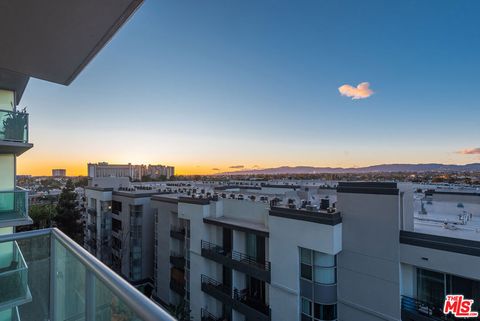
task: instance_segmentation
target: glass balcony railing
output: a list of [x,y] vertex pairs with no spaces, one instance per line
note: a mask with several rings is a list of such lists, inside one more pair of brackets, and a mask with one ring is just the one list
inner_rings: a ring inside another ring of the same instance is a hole
[[31,300],[31,295],[28,286],[28,267],[16,241],[11,241],[0,244],[0,311],[8,309],[10,310],[15,307]]
[[[31,294],[31,300],[18,306],[19,316],[22,321],[54,320],[94,320],[98,321],[109,320],[136,321],[174,321],[175,319],[115,273],[80,246],[57,229],[45,229],[5,235],[0,235],[0,256],[5,253],[2,246],[16,241],[28,267],[28,279],[27,284]],[[17,289],[0,285],[0,295],[12,295]],[[11,321],[17,316],[12,315]]]
[[19,189],[12,191],[0,191],[0,227],[2,222],[7,221],[15,220],[28,219],[28,213],[27,209],[28,199],[28,191]]
[[14,111],[0,110],[0,140],[28,143],[28,113]]

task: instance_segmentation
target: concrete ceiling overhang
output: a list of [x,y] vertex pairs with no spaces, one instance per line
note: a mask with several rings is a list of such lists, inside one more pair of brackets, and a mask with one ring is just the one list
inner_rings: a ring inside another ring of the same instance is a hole
[[0,69],[0,88],[14,91],[16,95],[15,99],[18,103],[20,101],[24,91],[29,79],[29,76],[22,74],[6,70]]
[[23,74],[23,79],[27,81],[29,76],[68,86],[143,2],[143,0],[50,0],[46,1],[32,0],[5,0],[0,2],[0,69],[4,69],[17,74]]

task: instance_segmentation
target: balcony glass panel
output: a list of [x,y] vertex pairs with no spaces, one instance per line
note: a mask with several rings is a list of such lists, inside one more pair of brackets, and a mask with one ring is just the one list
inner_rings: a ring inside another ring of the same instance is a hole
[[26,143],[28,142],[28,113],[10,111],[4,110],[0,110],[0,140],[12,141]]
[[[130,321],[145,320],[175,321],[166,312],[138,291],[78,245],[59,231],[55,229],[46,229],[0,236],[0,253],[6,253],[2,246],[16,241],[25,260],[25,274],[18,273],[31,293],[31,300],[18,305],[19,316],[22,321],[55,320],[94,320],[98,321],[115,320]],[[0,284],[0,296],[11,296],[22,290],[22,286],[9,286]],[[11,320],[15,320],[13,314]]]
[[27,210],[27,191],[23,190],[17,190],[15,191],[0,191],[0,221],[10,220],[25,219],[28,217]]
[[5,242],[0,245],[0,311],[8,307],[10,309],[18,304],[24,303],[30,300],[30,296],[27,279],[28,277],[27,265],[16,242]]

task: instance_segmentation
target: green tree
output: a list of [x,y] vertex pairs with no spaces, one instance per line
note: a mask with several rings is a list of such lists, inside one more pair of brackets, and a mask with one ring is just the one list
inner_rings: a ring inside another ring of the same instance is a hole
[[46,204],[48,205],[34,205],[30,206],[29,211],[29,215],[33,222],[33,229],[41,229],[52,226],[52,221],[56,214],[56,209],[54,205]]
[[185,300],[183,298],[182,301],[177,305],[169,305],[168,310],[173,317],[179,321],[188,321],[192,320],[192,316],[191,318],[190,313],[191,312],[187,305]]
[[57,227],[63,232],[78,243],[82,243],[83,233],[83,229],[82,225],[80,221],[81,216],[80,212],[78,208],[77,195],[74,190],[74,186],[72,180],[69,179],[66,183],[65,187],[62,189],[56,209],[57,214],[55,220]]

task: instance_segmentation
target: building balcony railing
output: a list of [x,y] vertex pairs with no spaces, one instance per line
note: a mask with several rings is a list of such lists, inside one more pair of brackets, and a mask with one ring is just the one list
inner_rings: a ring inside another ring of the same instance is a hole
[[170,289],[177,293],[178,294],[182,297],[185,296],[185,282],[179,281],[172,278],[170,280]]
[[250,295],[248,289],[239,290],[234,288],[233,295],[235,302],[233,307],[240,312],[248,317],[249,316],[255,316],[254,320],[261,320],[266,321],[270,320],[270,316],[271,314],[269,306],[265,304],[263,300]]
[[[153,302],[98,260],[79,245],[57,229],[44,229],[0,236],[0,247],[16,241],[28,267],[28,278],[24,277],[31,292],[31,301],[23,304],[19,310],[21,320],[131,320],[154,321],[176,321],[168,313]],[[0,296],[10,295],[19,289],[0,285]]]
[[260,300],[249,295],[247,290],[241,290],[234,289],[232,293],[232,287],[223,284],[207,276],[203,275],[201,277],[201,290],[221,302],[245,315],[247,320],[266,321],[270,321],[270,308]]
[[186,261],[184,255],[182,254],[171,251],[170,256],[170,263],[174,266],[181,269],[184,269]]
[[408,320],[412,319],[419,320],[426,320],[439,321],[452,320],[456,319],[452,316],[443,314],[443,306],[436,305],[410,297],[406,296],[402,296],[401,304],[401,308],[402,320]]
[[0,269],[0,311],[4,310],[8,308],[12,309],[17,306],[25,303],[31,301],[31,296],[28,284],[28,266],[16,241],[2,243],[1,245],[2,251],[2,263],[5,262]]
[[7,141],[24,143],[28,143],[28,113],[15,111],[0,110],[0,140]]
[[185,236],[186,232],[184,228],[181,228],[172,226],[170,230],[170,235],[171,237],[182,241],[185,240]]
[[201,275],[201,287],[202,291],[208,294],[223,303],[227,305],[232,305],[232,288],[223,284],[216,280],[205,275]]
[[202,308],[201,311],[201,321],[227,321],[229,320],[225,317],[217,317],[212,314],[205,309]]
[[31,224],[31,220],[28,216],[28,191],[19,188],[13,191],[0,191],[0,227],[7,226],[11,226],[27,224]]
[[271,276],[271,263],[265,260],[261,260],[243,253],[235,251],[227,251],[222,247],[212,243],[201,240],[201,256],[208,258],[226,266],[234,269],[264,281],[270,282]]

